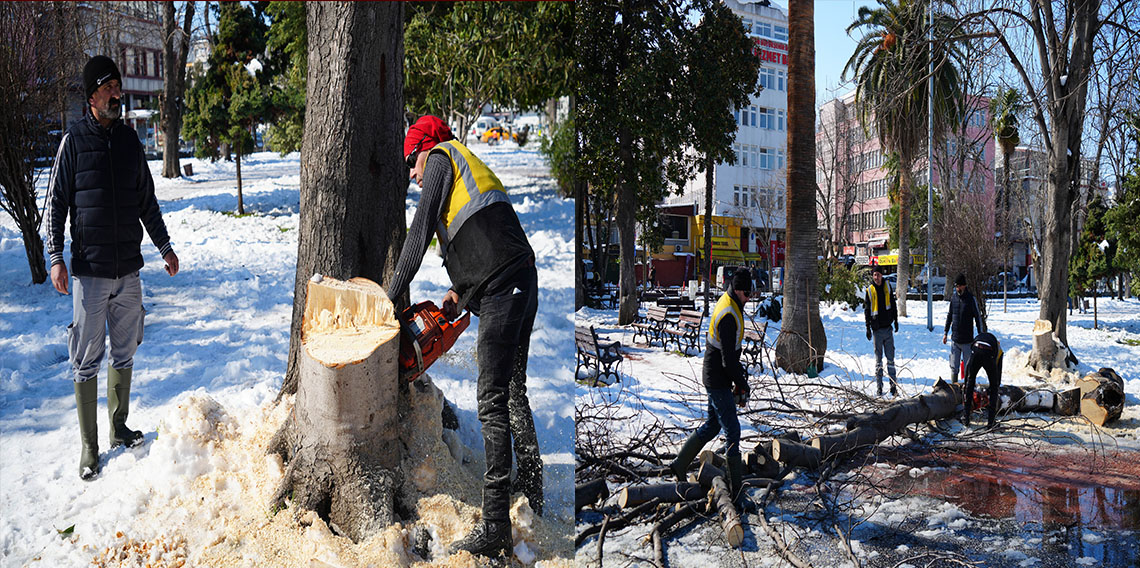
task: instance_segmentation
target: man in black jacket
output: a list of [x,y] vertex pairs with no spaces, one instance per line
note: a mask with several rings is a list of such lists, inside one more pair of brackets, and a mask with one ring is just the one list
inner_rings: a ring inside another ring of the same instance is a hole
[[746,404],[750,391],[746,373],[740,362],[740,349],[744,332],[743,308],[754,289],[749,271],[743,268],[736,271],[732,278],[731,285],[716,304],[709,325],[702,371],[702,381],[708,396],[707,420],[685,442],[669,468],[681,480],[693,459],[707,443],[713,440],[720,430],[724,430],[727,447],[726,455],[730,488],[734,501],[740,497],[743,470],[739,443],[741,430],[735,406]]
[[892,328],[893,323],[894,332],[898,330],[897,309],[890,284],[883,279],[882,267],[875,265],[872,270],[872,284],[864,290],[864,305],[867,340],[873,340],[876,360],[877,395],[882,396],[883,356],[885,351],[887,362],[887,370],[890,382],[890,391],[892,396],[897,396],[897,387],[895,357],[895,349]]
[[140,247],[144,227],[166,264],[166,271],[173,277],[179,270],[178,256],[173,252],[154,192],[153,182],[143,149],[135,131],[121,122],[121,77],[115,64],[107,57],[95,56],[86,63],[83,74],[88,109],[83,119],[72,124],[61,141],[49,181],[46,213],[52,285],[61,294],[69,294],[69,273],[63,257],[65,221],[70,217],[71,253],[74,288],[72,324],[68,327],[68,344],[80,427],[81,443],[80,477],[87,481],[100,472],[96,411],[98,370],[103,358],[106,333],[111,333],[111,358],[108,370],[108,405],[111,446],[141,444],[143,433],[126,427],[134,353],[142,340],[143,310],[139,271],[144,263]]
[[975,298],[967,288],[965,274],[959,273],[955,280],[955,291],[951,296],[942,341],[943,345],[947,343],[948,334],[952,342],[950,361],[952,383],[957,383],[960,365],[968,365],[971,354],[971,344],[974,338],[974,331],[975,321],[979,334],[986,331],[985,323],[982,318],[980,309]]
[[530,337],[537,309],[537,277],[534,254],[503,186],[491,170],[453,136],[448,126],[438,117],[424,116],[411,126],[405,138],[404,153],[413,180],[421,187],[421,197],[387,293],[397,303],[419,268],[435,231],[452,287],[442,299],[444,315],[453,319],[466,307],[479,317],[477,345],[478,376],[477,396],[487,467],[484,479],[482,523],[461,541],[452,544],[451,552],[462,550],[485,556],[508,554],[512,543],[509,511],[511,488],[512,434],[518,473],[516,482],[537,514],[543,510],[542,464],[526,389],[526,370]]

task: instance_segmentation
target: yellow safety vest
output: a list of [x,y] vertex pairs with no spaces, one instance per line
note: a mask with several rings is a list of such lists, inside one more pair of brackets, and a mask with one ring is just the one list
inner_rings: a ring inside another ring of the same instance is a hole
[[450,241],[454,238],[466,220],[478,211],[494,203],[503,202],[509,203],[509,199],[502,183],[489,168],[467,148],[455,140],[439,143],[430,152],[441,152],[448,156],[452,163],[453,178],[450,191],[444,198],[437,230],[441,250],[446,252]]
[[[873,284],[868,286],[865,294],[870,305],[872,318],[878,316],[877,291],[877,287]],[[887,294],[885,298],[885,309],[889,311],[891,308],[891,289],[889,283],[884,282],[886,285]]]
[[714,308],[707,335],[707,344],[718,349],[722,349],[722,343],[719,333],[719,325],[722,319],[727,316],[733,317],[737,321],[736,337],[733,338],[736,350],[739,351],[744,333],[743,316],[737,303],[731,296],[731,292],[726,292],[720,298]]

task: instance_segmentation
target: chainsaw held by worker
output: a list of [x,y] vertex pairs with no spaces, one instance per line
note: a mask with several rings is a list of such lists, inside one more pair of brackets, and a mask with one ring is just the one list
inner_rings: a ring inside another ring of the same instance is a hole
[[400,315],[401,332],[400,355],[400,377],[409,382],[414,381],[421,375],[441,356],[451,348],[470,322],[470,312],[466,311],[462,316],[452,321],[445,316],[440,308],[430,301],[425,301],[406,308]]

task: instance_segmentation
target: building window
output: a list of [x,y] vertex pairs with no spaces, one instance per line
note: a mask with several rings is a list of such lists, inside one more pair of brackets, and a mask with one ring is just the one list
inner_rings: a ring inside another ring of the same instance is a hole
[[784,42],[788,42],[788,29],[787,27],[776,25],[774,29],[773,39]]
[[754,105],[750,107],[751,125],[753,127],[757,126],[757,107]]
[[156,76],[155,69],[156,65],[155,64],[158,58],[158,54],[155,52],[149,52],[147,59],[147,75],[152,77]]
[[773,36],[772,31],[772,26],[770,23],[757,21],[755,25],[755,33],[760,36],[765,37],[771,38]]
[[688,241],[689,237],[689,218],[678,215],[664,215],[664,223],[668,236],[667,238],[678,240],[683,240]]

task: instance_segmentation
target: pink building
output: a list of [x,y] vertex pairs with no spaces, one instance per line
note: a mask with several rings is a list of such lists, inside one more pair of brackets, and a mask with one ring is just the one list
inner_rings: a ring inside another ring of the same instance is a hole
[[[827,231],[838,255],[855,255],[859,264],[871,264],[876,257],[891,254],[888,248],[889,232],[884,216],[890,207],[888,171],[884,168],[887,158],[875,131],[865,132],[858,121],[853,92],[823,104],[820,109],[820,123],[817,129],[817,179],[821,193],[821,227]],[[988,119],[988,98],[974,97],[960,134],[953,134],[934,147],[934,189],[950,207],[960,200],[975,200],[985,205],[986,231],[993,234],[993,210],[995,198],[994,170],[995,146]],[[915,165],[915,180],[923,193],[929,176],[925,147]],[[916,264],[924,262],[924,250],[914,250]],[[926,216],[924,206],[922,211],[912,211],[912,215]],[[882,264],[895,264],[894,259],[883,259]]]

